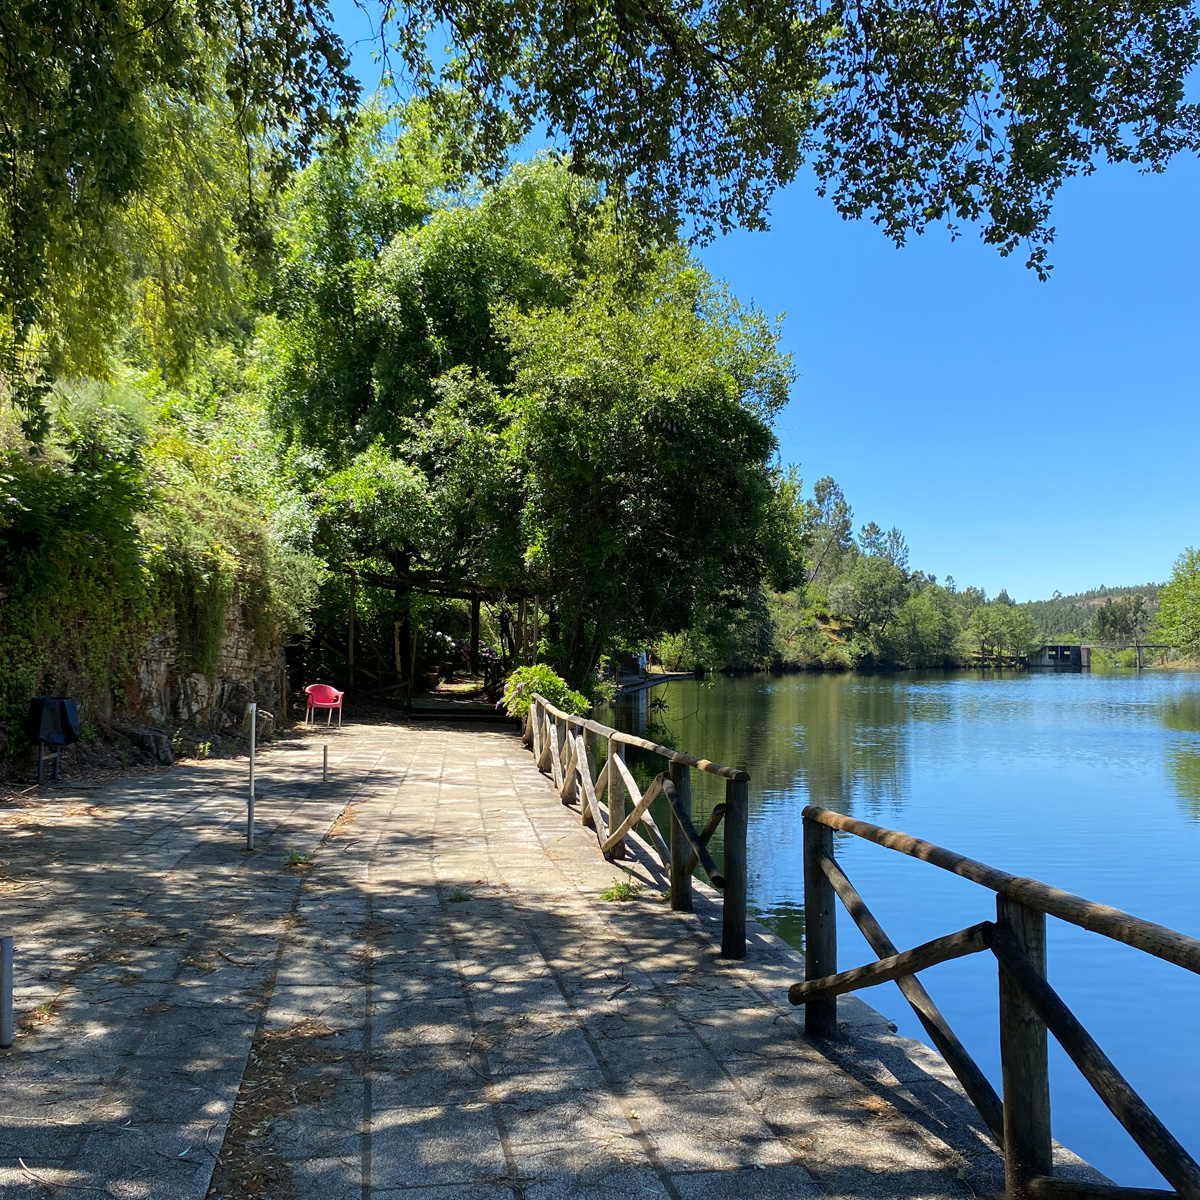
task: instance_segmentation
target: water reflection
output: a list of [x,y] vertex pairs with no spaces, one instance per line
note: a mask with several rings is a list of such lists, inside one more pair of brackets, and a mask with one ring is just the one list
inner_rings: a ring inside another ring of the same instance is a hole
[[[1018,874],[1026,874],[1193,934],[1200,933],[1200,672],[1077,674],[972,673],[718,678],[710,683],[678,683],[656,690],[662,701],[620,705],[599,718],[630,730],[647,719],[659,723],[678,748],[751,771],[749,898],[758,917],[799,949],[804,934],[801,809],[810,801],[911,832]],[[1131,1082],[1193,1153],[1200,1153],[1200,1098],[1193,1081],[1200,1058],[1200,979],[1059,922],[1051,922],[1049,950],[1053,982]],[[852,838],[839,840],[838,857],[895,942],[913,946],[990,915],[992,896],[945,872]],[[1124,1185],[1164,1186],[1064,1058],[1051,1056],[1055,1136]],[[999,1083],[995,967],[980,956],[934,969],[927,982],[954,1028],[995,1083]],[[1153,980],[1153,1021],[1131,1023],[1114,980]],[[912,1038],[924,1035],[890,985],[864,994]],[[701,820],[723,796],[721,780],[693,772],[693,807]],[[848,921],[838,921],[846,967],[873,957]],[[645,780],[663,767],[662,760],[629,756]]]
[[[846,812],[894,810],[902,804],[909,788],[907,723],[912,719],[909,699],[896,677],[837,676],[745,677],[668,685],[658,690],[656,711],[652,700],[652,720],[664,728],[671,744],[719,762],[747,766],[755,782],[751,793],[757,802],[782,793]],[[630,732],[645,728],[646,713],[642,697],[632,697],[601,717]],[[926,705],[925,720],[931,717],[935,702]]]
[[1183,736],[1170,739],[1167,745],[1167,769],[1181,804],[1192,820],[1200,820],[1200,694],[1187,693],[1172,698],[1161,706],[1159,713],[1164,728]]

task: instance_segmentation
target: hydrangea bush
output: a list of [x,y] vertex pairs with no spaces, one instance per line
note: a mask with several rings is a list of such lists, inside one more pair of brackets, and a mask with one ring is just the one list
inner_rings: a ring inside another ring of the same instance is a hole
[[583,695],[570,689],[567,683],[547,664],[535,664],[514,669],[506,681],[502,701],[507,713],[524,718],[531,707],[534,694],[539,694],[560,710],[575,715],[586,715],[592,706]]

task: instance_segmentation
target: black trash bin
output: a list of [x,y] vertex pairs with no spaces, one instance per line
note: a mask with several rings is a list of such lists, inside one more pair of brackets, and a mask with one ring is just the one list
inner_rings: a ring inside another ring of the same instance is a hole
[[40,785],[43,781],[44,765],[48,749],[54,762],[54,779],[58,781],[60,753],[62,748],[79,740],[80,736],[79,720],[75,703],[72,698],[38,696],[31,699],[29,714],[29,737],[37,746],[37,781]]

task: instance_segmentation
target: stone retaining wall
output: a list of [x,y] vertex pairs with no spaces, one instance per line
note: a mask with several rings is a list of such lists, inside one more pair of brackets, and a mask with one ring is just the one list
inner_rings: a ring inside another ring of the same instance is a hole
[[178,636],[173,622],[149,641],[141,660],[138,678],[127,688],[127,708],[160,725],[191,725],[215,730],[243,724],[248,703],[254,701],[271,712],[279,712],[284,663],[283,650],[276,645],[264,650],[242,620],[240,606],[235,602],[228,606],[218,668],[212,680],[200,673],[180,673]]

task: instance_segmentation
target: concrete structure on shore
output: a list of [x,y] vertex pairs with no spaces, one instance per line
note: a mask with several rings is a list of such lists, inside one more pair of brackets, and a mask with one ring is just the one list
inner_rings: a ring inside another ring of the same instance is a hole
[[1030,652],[1027,658],[1027,666],[1033,668],[1046,668],[1090,670],[1091,660],[1091,646],[1075,644],[1051,644],[1047,643]]
[[[670,912],[661,869],[639,843],[623,864],[607,863],[511,729],[352,723],[345,729],[273,746],[259,757],[256,853],[243,850],[245,762],[207,762],[75,793],[68,787],[0,805],[0,931],[17,935],[19,1039],[0,1059],[0,1190],[8,1200],[87,1194],[166,1200],[295,1196],[305,1200],[529,1200],[651,1198],[979,1197],[1003,1190],[1002,1162],[941,1058],[894,1033],[886,1019],[854,997],[840,998],[838,1039],[806,1039],[785,991],[803,975],[800,955],[753,921],[744,963],[719,959],[719,908],[698,884],[695,914]],[[1059,1173],[1099,1179],[1071,1155],[1059,1152]],[[624,903],[603,898],[618,878],[633,884]],[[321,783],[321,742],[330,743],[331,783]]]

